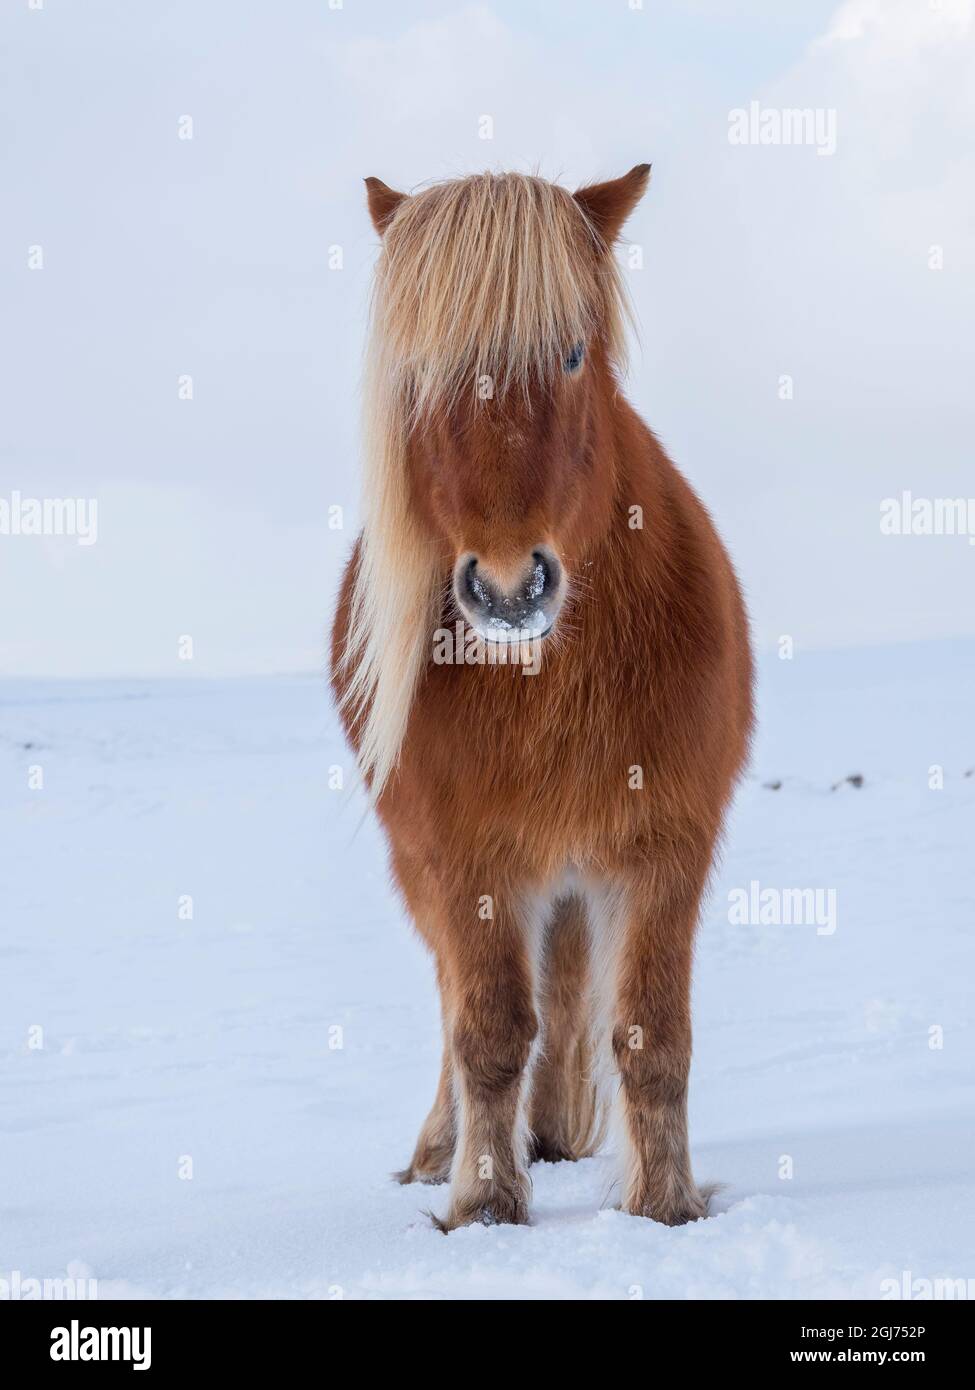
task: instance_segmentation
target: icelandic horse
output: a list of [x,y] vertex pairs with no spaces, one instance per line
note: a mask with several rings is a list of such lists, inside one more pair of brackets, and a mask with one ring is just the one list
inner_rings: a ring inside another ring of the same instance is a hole
[[[343,721],[388,841],[394,878],[435,963],[442,1004],[443,1062],[436,1098],[401,1181],[451,1182],[444,1232],[465,1224],[528,1221],[531,1160],[578,1160],[600,1145],[612,1093],[624,1150],[622,1210],[674,1226],[707,1215],[710,1192],[696,1186],[689,1160],[686,1105],[691,1045],[690,991],[694,932],[727,804],[746,757],[752,722],[752,667],[746,613],[731,562],[702,503],[621,393],[626,300],[613,243],[648,184],[648,164],[576,192],[524,174],[478,174],[404,194],[367,178],[368,209],[380,238],[365,375],[363,527],[344,575],[332,637],[332,683]],[[459,646],[435,659],[435,643],[456,632]]]

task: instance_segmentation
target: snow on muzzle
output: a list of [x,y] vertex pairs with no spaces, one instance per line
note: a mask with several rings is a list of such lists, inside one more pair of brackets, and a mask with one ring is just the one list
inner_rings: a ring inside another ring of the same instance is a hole
[[543,636],[550,631],[561,607],[564,595],[563,574],[559,560],[549,548],[540,545],[527,556],[516,580],[504,582],[488,563],[473,553],[462,554],[455,567],[453,583],[456,602],[465,619],[485,640],[498,643],[513,643]]

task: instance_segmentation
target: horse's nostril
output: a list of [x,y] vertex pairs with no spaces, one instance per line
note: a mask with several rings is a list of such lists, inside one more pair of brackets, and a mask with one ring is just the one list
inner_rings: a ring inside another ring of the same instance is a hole
[[529,581],[528,592],[530,598],[537,599],[545,597],[558,585],[558,562],[541,550],[535,550],[532,554],[532,569]]
[[476,556],[471,556],[464,569],[464,586],[468,598],[476,604],[483,606],[490,606],[490,596],[488,588],[478,574],[478,560]]
[[533,565],[528,587],[529,598],[537,599],[543,596],[548,586],[549,578],[549,569],[544,556],[536,550],[533,554]]

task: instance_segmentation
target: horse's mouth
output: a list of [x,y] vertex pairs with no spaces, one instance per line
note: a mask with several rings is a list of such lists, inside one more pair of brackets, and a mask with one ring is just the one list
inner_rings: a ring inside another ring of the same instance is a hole
[[476,633],[485,641],[492,644],[514,646],[545,638],[551,632],[555,620],[538,611],[525,625],[519,626],[498,618],[486,623],[482,621],[476,622],[467,617],[467,621]]

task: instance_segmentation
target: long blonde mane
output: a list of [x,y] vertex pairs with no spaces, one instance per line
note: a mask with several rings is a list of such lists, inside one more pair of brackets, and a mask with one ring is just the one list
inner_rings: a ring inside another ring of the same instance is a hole
[[345,699],[364,716],[358,757],[376,798],[396,765],[417,684],[428,660],[446,581],[433,539],[424,532],[411,508],[406,464],[407,438],[433,410],[455,402],[461,392],[489,389],[494,397],[552,377],[573,345],[600,333],[612,362],[623,362],[625,300],[617,263],[569,192],[538,177],[519,174],[484,174],[438,184],[402,201],[386,228],[375,279],[364,393],[364,520],[345,656],[352,674]]

